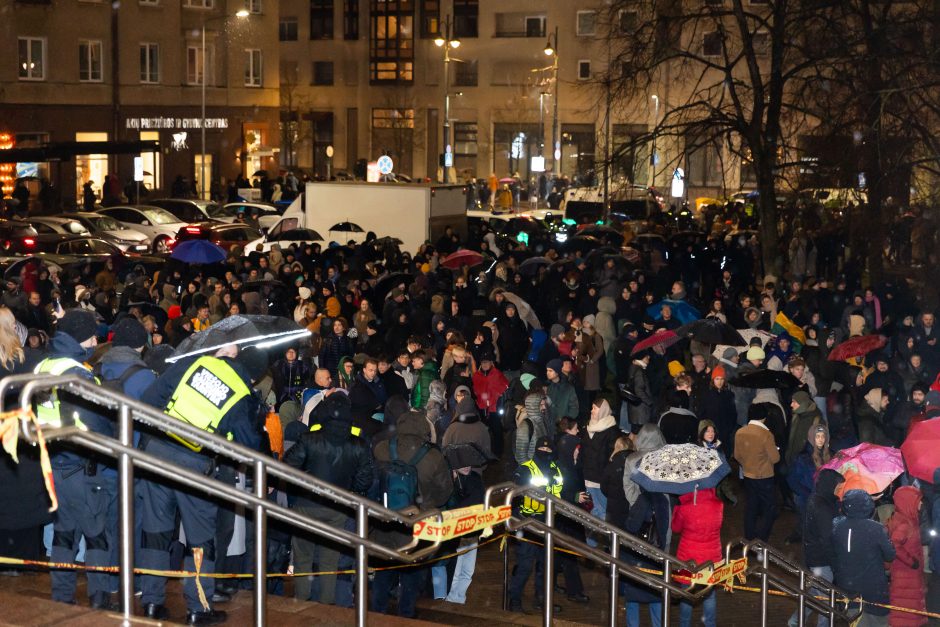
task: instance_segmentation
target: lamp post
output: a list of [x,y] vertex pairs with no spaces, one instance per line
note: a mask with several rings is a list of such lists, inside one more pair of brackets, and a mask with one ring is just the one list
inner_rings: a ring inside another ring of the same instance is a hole
[[553,177],[558,177],[560,173],[560,161],[561,157],[559,119],[558,114],[559,92],[559,80],[558,33],[558,27],[556,26],[553,34],[550,34],[544,50],[545,55],[553,57],[553,63],[552,68],[555,93],[554,95],[553,110],[552,136],[553,142],[553,166],[552,171]]
[[[201,30],[201,46],[202,64],[200,81],[201,85],[201,144],[200,167],[201,169],[199,194],[201,199],[205,200],[207,187],[206,184],[206,104],[207,94],[206,89],[208,68],[206,38],[206,27],[208,23],[220,19],[225,20],[228,16],[222,16],[214,19],[203,20]],[[235,13],[235,18],[244,19],[248,17],[251,13],[246,9],[241,9]]]
[[460,40],[452,36],[452,26],[451,15],[446,15],[443,34],[439,32],[433,43],[444,50],[444,109],[443,132],[443,159],[442,170],[444,183],[449,183],[450,179],[447,153],[452,153],[451,145],[449,75],[450,53],[451,49],[457,49],[461,44]]
[[656,143],[658,123],[658,115],[660,103],[660,98],[655,94],[650,97],[654,103],[654,115],[652,135],[652,141],[650,158],[651,180],[650,187],[655,188],[656,160]]

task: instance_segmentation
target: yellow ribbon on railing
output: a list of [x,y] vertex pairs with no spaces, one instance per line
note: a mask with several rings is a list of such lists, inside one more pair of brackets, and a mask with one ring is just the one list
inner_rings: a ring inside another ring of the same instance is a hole
[[201,547],[194,547],[193,552],[195,571],[195,581],[198,597],[205,611],[209,611],[211,609],[201,582],[201,571],[204,555],[204,549]]
[[25,417],[34,425],[40,454],[40,465],[44,482],[51,504],[49,511],[53,512],[57,510],[58,504],[51,465],[46,442],[39,423],[31,410],[26,410],[18,409],[0,414],[0,440],[2,447],[12,458],[18,464],[17,448],[20,432],[20,421]]

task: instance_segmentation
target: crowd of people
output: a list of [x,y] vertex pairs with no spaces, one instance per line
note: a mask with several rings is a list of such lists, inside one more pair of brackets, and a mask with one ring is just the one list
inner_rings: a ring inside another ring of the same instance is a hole
[[[786,246],[782,276],[758,275],[752,242],[719,236],[706,260],[676,255],[653,268],[632,268],[616,255],[549,252],[535,264],[524,247],[494,255],[486,232],[464,241],[450,229],[439,241],[411,253],[371,234],[357,245],[232,252],[220,265],[186,266],[169,262],[153,274],[137,267],[57,272],[40,264],[25,264],[19,276],[7,275],[0,310],[0,365],[6,373],[72,373],[124,392],[176,417],[270,455],[304,472],[392,508],[445,509],[480,504],[487,485],[508,480],[541,488],[632,534],[696,563],[722,559],[722,532],[735,505],[747,539],[769,541],[781,506],[799,512],[801,524],[786,532],[809,570],[867,601],[935,611],[940,603],[940,540],[927,532],[940,516],[940,495],[932,484],[904,474],[878,495],[841,485],[846,477],[824,467],[836,452],[864,442],[897,448],[913,425],[940,413],[940,337],[930,297],[904,280],[865,285],[856,260],[838,258],[827,275]],[[21,444],[20,464],[0,463],[0,555],[72,563],[81,550],[88,565],[116,564],[116,499],[113,461],[52,445],[59,510],[51,515],[34,451]],[[202,572],[250,572],[251,536],[234,511],[147,475],[138,482],[138,562],[160,570],[185,557],[184,569],[193,570],[193,548],[202,551]],[[459,558],[375,573],[370,594],[372,610],[414,616],[420,595],[465,604],[475,571],[477,536],[447,543],[441,554],[461,549]],[[644,455],[667,445],[688,443],[717,451],[736,471],[716,488],[677,497],[643,489],[631,477]],[[245,313],[280,316],[311,332],[306,340],[266,352],[228,345],[209,355],[166,361],[189,338]],[[270,525],[268,572],[331,572],[352,567],[352,553],[325,539]],[[145,432],[138,446],[244,490],[251,479],[178,436]],[[514,612],[544,603],[543,551],[532,543],[516,542],[508,604]],[[637,343],[697,318],[713,318],[751,337],[745,346],[714,346],[687,336],[636,351]],[[37,406],[37,416],[51,425],[71,421],[113,436],[115,416],[64,393]],[[293,578],[295,597],[352,606],[353,578],[332,574]],[[205,610],[191,577],[183,587],[191,624],[223,622],[222,605],[241,583],[204,579],[212,609]],[[310,494],[278,489],[273,498],[338,529],[354,529],[350,513]],[[639,625],[641,610],[659,625],[659,592],[629,581],[622,586],[628,625]],[[576,558],[558,555],[560,603],[589,604]],[[852,337],[883,334],[885,346],[853,360],[829,361],[829,353]],[[147,575],[138,580],[147,617],[165,618],[165,579]],[[921,625],[926,618],[865,604],[862,624]],[[90,603],[108,608],[117,582],[108,575],[88,574]],[[757,388],[738,385],[739,376],[762,371],[791,374],[794,385]],[[75,574],[53,570],[52,598],[75,603]],[[445,253],[465,248],[481,251],[487,263],[449,268]],[[374,527],[372,538],[397,548],[411,541],[406,528]],[[544,517],[544,503],[526,498],[514,505],[517,516]],[[703,603],[703,623],[718,624],[714,592]],[[691,625],[693,609],[683,604],[680,624]],[[283,594],[285,584],[275,579],[268,589]],[[589,533],[583,540],[595,546],[606,541]],[[525,593],[534,572],[534,596]]]

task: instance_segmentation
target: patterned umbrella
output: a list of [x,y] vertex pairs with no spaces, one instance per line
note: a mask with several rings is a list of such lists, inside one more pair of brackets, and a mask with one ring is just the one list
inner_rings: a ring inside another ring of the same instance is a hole
[[675,494],[686,494],[698,489],[713,488],[730,472],[730,467],[716,450],[704,448],[695,444],[673,444],[645,454],[631,476],[633,481],[648,491]]
[[837,492],[855,488],[864,489],[871,494],[877,494],[884,491],[905,469],[901,451],[896,448],[872,444],[865,442],[854,447],[837,452],[829,462],[821,467],[835,470],[846,476],[846,481]]

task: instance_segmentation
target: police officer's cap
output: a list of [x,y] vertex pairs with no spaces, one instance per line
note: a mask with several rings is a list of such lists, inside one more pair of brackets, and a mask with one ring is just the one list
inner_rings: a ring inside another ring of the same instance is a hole
[[543,449],[554,450],[554,446],[552,440],[548,437],[543,436],[537,440],[536,446],[536,450]]

